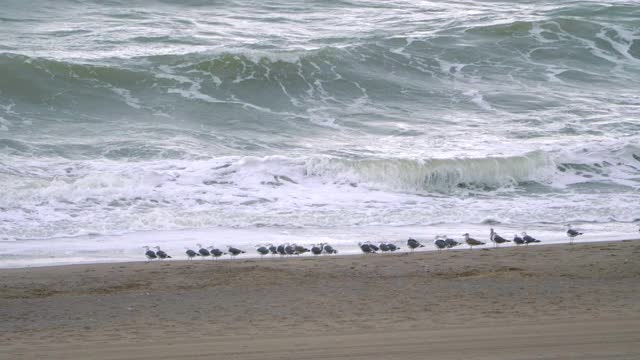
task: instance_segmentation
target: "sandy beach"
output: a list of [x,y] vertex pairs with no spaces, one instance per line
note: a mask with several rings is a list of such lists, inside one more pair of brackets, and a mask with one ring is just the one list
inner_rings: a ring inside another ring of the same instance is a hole
[[635,359],[640,357],[640,240],[569,245],[553,245],[363,256],[326,256],[283,259],[275,258],[229,261],[188,261],[122,263],[0,270],[0,359],[149,359],[206,358],[237,359]]

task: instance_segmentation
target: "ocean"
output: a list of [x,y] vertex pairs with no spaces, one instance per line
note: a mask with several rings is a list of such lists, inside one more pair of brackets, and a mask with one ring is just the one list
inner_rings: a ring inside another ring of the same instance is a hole
[[584,241],[636,238],[640,219],[640,5],[634,1],[390,1],[368,0],[276,1],[38,0],[5,0],[0,11],[0,267],[10,267],[142,259],[142,245],[159,245],[177,257],[194,244],[238,245],[252,254],[257,243],[297,242],[304,245],[327,240],[346,253],[356,253],[359,241],[392,241],[402,244],[409,235],[430,243],[436,233],[457,237],[466,232],[485,241],[491,226],[506,238],[525,230],[546,242],[567,242],[564,225],[570,223],[585,232]]

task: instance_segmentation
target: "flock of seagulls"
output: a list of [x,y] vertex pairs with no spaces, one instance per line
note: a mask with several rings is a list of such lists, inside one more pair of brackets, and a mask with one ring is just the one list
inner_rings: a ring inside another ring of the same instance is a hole
[[[368,254],[375,253],[379,251],[386,252],[394,252],[401,249],[401,248],[392,243],[380,243],[377,245],[373,244],[370,242],[363,243],[358,243],[361,250],[364,254]],[[409,239],[409,241],[416,241],[412,239]],[[412,248],[408,245],[413,251],[414,248]]]
[[236,248],[231,246],[227,246],[227,252],[224,252],[218,248],[214,246],[210,246],[206,248],[199,244],[195,244],[199,250],[195,251],[189,248],[186,248],[186,254],[189,260],[191,260],[196,257],[200,257],[205,258],[210,256],[215,259],[228,254],[233,257],[245,253],[245,251]]
[[[277,245],[269,244],[256,246],[256,252],[262,257],[270,254],[273,256],[278,255],[282,256],[295,255],[300,255],[309,252],[314,255],[329,254],[338,254],[337,250],[329,244],[325,243],[316,244],[312,245],[310,249],[304,246],[288,243]],[[197,257],[205,258],[209,257],[216,259],[224,255],[228,255],[234,257],[247,252],[232,246],[227,246],[227,250],[223,251],[214,246],[204,247],[200,244],[196,244],[197,251],[187,247],[185,253],[189,261]],[[149,246],[142,246],[146,250],[145,255],[148,260],[163,259],[171,258],[167,253],[161,250],[159,246],[153,247],[158,250],[154,252]],[[394,245],[392,245],[394,249],[398,248]]]
[[[330,255],[339,253],[336,249],[327,243],[312,244],[309,248],[293,243],[285,243],[280,245],[268,244],[258,245],[254,248],[261,258],[267,255],[284,257],[283,256],[301,255],[309,252],[315,256],[325,254]],[[247,252],[232,246],[227,246],[225,252],[214,246],[204,247],[200,244],[196,244],[197,251],[187,247],[185,253],[190,261],[196,257],[217,259],[225,255],[234,257]],[[434,246],[439,250],[450,249],[466,243],[472,250],[474,246],[481,246],[487,243],[473,238],[468,233],[463,234],[464,242],[457,241],[445,235],[435,235]],[[541,241],[523,232],[519,235],[515,234],[512,241],[501,236],[491,228],[488,239],[497,247],[501,244],[512,242],[516,245],[527,245],[531,243],[540,243]],[[368,241],[357,243],[363,254],[369,254],[394,252],[402,248],[390,242],[373,243]],[[171,258],[167,253],[161,250],[159,246],[155,246],[156,251],[151,250],[150,246],[144,246],[146,256],[149,261],[157,259],[161,260]],[[426,246],[416,239],[410,238],[406,242],[408,249],[412,252]],[[566,234],[569,238],[571,245],[577,236],[583,235],[583,233],[573,229],[568,223]]]

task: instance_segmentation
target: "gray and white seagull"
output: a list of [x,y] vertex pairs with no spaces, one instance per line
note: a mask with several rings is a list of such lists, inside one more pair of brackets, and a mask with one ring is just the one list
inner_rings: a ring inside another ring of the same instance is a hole
[[493,228],[491,228],[490,231],[490,239],[494,244],[496,248],[499,244],[502,244],[506,242],[511,242],[511,240],[508,240],[502,237],[495,232]]
[[470,247],[471,250],[474,247],[472,246],[477,246],[484,245],[485,243],[470,237],[468,233],[463,234],[464,238],[465,236],[465,241]]
[[582,232],[579,232],[573,229],[571,224],[566,224],[565,226],[567,227],[567,231],[566,233],[569,238],[571,246],[573,244],[574,238],[580,235],[584,235],[583,234]]
[[151,250],[149,246],[144,246],[142,247],[146,250],[145,255],[147,257],[147,261],[154,260],[152,259],[157,259],[157,256],[155,252]]
[[156,252],[157,257],[160,259],[164,259],[171,258],[165,251],[161,250],[160,246],[155,246]]

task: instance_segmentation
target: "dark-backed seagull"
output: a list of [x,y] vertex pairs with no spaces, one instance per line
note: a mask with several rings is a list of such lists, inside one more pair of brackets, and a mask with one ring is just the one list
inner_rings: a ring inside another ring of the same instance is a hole
[[228,246],[228,251],[230,255],[235,257],[236,256],[240,254],[242,254],[246,252],[244,251],[239,249],[231,246]]
[[438,250],[441,250],[446,248],[447,246],[446,240],[442,239],[442,235],[436,235],[434,242],[434,244]]
[[225,255],[228,253],[223,252],[217,248],[213,246],[209,246],[210,252],[214,259],[223,256],[221,255]]
[[143,246],[144,249],[146,249],[145,256],[146,256],[148,261],[155,259],[157,259],[157,256],[155,252],[151,250],[149,246]]
[[412,238],[410,238],[407,240],[407,244],[409,248],[410,248],[412,252],[417,248],[421,247],[425,247],[420,242]]
[[185,253],[187,254],[189,260],[192,260],[194,257],[199,256],[201,255],[192,250],[188,248],[187,249]]
[[332,247],[332,246],[328,244],[324,244],[323,249],[325,253],[330,254],[337,254],[338,252],[337,250]]
[[162,250],[161,250],[159,246],[155,246],[156,250],[156,254],[159,259],[163,259],[170,258],[172,257],[167,254],[167,253]]
[[514,234],[513,242],[517,245],[521,245],[525,243],[525,241],[520,237],[516,234]]
[[570,240],[570,244],[572,245],[575,237],[576,237],[584,234],[581,232],[579,232],[573,229],[571,224],[567,224],[566,227],[567,227],[567,231],[566,233]]
[[534,238],[528,235],[527,234],[526,232],[522,232],[522,238],[524,241],[525,245],[527,245],[530,243],[540,243],[541,241]]
[[197,244],[195,245],[199,248],[198,253],[203,257],[205,257],[210,256],[210,252],[207,249],[203,248],[201,244]]
[[375,251],[371,246],[370,244],[366,243],[357,243],[364,254],[368,254],[375,253]]
[[502,244],[506,242],[511,242],[511,240],[508,240],[500,236],[495,232],[493,228],[491,228],[490,231],[490,240],[494,243],[496,247],[500,244]]

